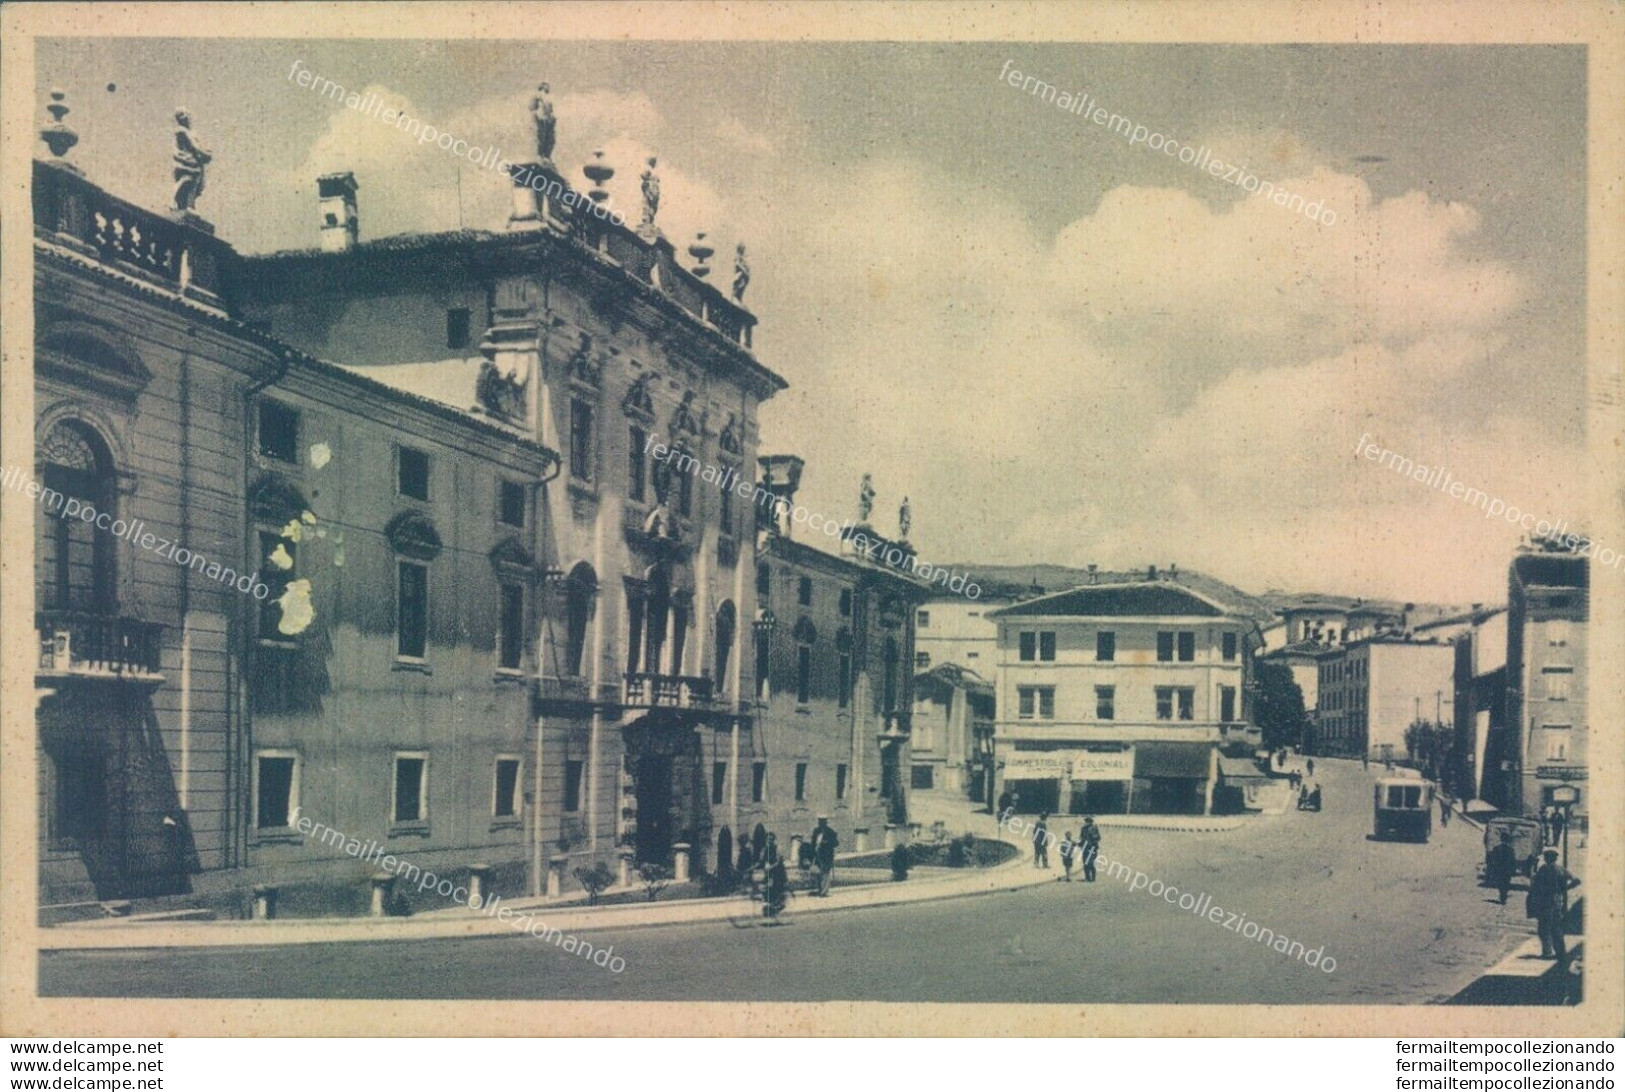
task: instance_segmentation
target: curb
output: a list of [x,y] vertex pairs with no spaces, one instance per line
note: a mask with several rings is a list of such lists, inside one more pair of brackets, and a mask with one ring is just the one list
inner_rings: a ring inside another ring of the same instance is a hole
[[[361,918],[285,920],[74,924],[36,930],[36,947],[42,951],[279,946],[300,944],[371,943],[527,935],[506,920],[474,911],[442,911],[410,918]],[[576,908],[532,900],[502,901],[501,907],[565,934],[610,930],[626,930],[760,918],[760,905],[749,898],[680,901],[663,904]],[[999,893],[1052,881],[1048,873],[1016,879],[1020,858],[968,877],[949,876],[847,889],[823,899],[801,898],[785,908],[785,916],[874,908]]]

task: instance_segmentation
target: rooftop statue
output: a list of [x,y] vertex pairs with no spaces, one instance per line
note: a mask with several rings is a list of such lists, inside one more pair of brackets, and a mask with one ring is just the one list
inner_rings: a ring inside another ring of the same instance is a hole
[[867,472],[863,474],[860,486],[858,518],[860,523],[867,522],[872,512],[874,500],[876,493],[873,487],[871,474]]
[[173,178],[175,182],[174,209],[181,212],[195,212],[195,202],[205,188],[205,167],[213,158],[190,130],[191,120],[188,110],[178,109],[175,113],[176,127],[174,131],[175,145]]
[[648,157],[647,168],[640,174],[643,206],[640,231],[653,231],[660,200],[660,180],[654,169],[658,163],[655,157]]
[[548,84],[544,82],[538,85],[537,91],[531,102],[531,110],[535,131],[537,154],[542,164],[548,166],[552,165],[552,156],[556,143],[556,120],[553,108],[548,96],[550,88]]
[[750,267],[746,259],[746,248],[742,242],[737,245],[734,266],[735,273],[732,288],[735,302],[742,303],[743,297],[751,279]]

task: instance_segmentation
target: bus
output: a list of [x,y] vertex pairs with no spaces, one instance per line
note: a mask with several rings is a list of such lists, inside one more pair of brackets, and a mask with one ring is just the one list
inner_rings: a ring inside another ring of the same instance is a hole
[[1374,834],[1377,839],[1402,838],[1426,843],[1431,835],[1433,792],[1433,786],[1425,781],[1404,777],[1386,777],[1377,779],[1374,790]]

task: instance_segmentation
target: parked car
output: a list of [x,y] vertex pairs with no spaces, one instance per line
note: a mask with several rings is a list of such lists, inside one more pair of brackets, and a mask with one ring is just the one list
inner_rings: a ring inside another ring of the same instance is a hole
[[1543,847],[1539,821],[1521,817],[1501,816],[1489,820],[1484,827],[1484,850],[1487,870],[1490,851],[1500,842],[1502,833],[1509,830],[1517,864],[1517,873],[1526,876],[1531,876],[1538,865],[1541,851]]

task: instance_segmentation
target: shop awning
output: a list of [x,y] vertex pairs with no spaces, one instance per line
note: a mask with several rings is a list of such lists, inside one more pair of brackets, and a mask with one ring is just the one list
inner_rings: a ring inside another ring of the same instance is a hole
[[1136,778],[1180,778],[1206,780],[1209,776],[1214,745],[1206,743],[1158,742],[1137,741],[1135,747],[1135,762],[1134,773]]
[[1262,771],[1253,759],[1247,758],[1229,757],[1221,754],[1219,761],[1220,776],[1226,781],[1232,783],[1248,781],[1267,782],[1271,779],[1268,774]]

